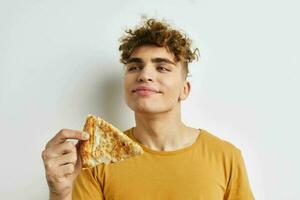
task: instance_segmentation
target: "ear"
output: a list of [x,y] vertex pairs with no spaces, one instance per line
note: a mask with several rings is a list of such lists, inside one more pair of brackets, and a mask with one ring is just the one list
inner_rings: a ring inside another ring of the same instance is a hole
[[190,82],[186,80],[185,80],[183,84],[183,86],[179,97],[178,100],[179,101],[185,100],[188,96],[190,92],[191,88]]

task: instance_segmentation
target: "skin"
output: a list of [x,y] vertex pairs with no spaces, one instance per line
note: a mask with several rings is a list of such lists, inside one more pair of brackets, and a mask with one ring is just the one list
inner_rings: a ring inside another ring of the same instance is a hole
[[80,158],[78,154],[77,146],[71,142],[67,141],[67,139],[87,140],[89,135],[77,130],[62,129],[46,144],[45,149],[42,153],[42,157],[44,164],[46,177],[49,189],[49,200],[71,200],[72,189],[72,185],[74,180],[77,176],[82,168],[82,164]]
[[[135,49],[130,58],[133,62],[129,63],[125,66],[124,81],[125,99],[128,106],[134,111],[136,124],[134,131],[134,136],[143,144],[154,150],[167,151],[176,150],[190,145],[195,141],[199,134],[199,130],[184,125],[181,121],[181,114],[180,109],[181,101],[187,98],[190,92],[190,83],[185,80],[185,74],[183,70],[183,65],[179,62],[175,62],[174,56],[165,48],[147,45]],[[50,200],[72,200],[72,186],[82,167],[82,163],[78,154],[78,146],[67,139],[88,140],[88,133],[86,138],[84,132],[78,130],[62,129],[46,144],[45,149],[42,153],[42,157],[44,164],[46,177],[49,189],[49,196]],[[159,90],[159,93],[148,95],[141,95],[137,93],[133,93],[132,90],[141,85],[145,86],[149,86]]]
[[[135,116],[136,126],[133,131],[135,138],[144,145],[154,150],[163,151],[170,151],[179,149],[190,145],[195,141],[199,134],[199,130],[186,126],[181,120],[181,101],[186,99],[190,92],[191,87],[189,82],[185,78],[182,62],[176,62],[173,54],[163,47],[159,47],[151,45],[145,45],[135,49],[132,53],[125,67],[124,79],[124,91],[126,103],[134,112]],[[141,85],[156,88],[159,92],[146,96],[131,91]]]

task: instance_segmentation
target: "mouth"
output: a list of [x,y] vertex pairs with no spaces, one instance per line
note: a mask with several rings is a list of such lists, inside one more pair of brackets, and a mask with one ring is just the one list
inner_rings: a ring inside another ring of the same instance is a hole
[[133,90],[132,89],[132,93],[135,93],[140,96],[148,96],[156,94],[161,93],[160,91],[154,88],[150,87],[141,86],[139,87],[138,87]]
[[133,93],[161,93],[160,91],[154,88],[150,87],[142,86],[140,86],[132,90]]
[[135,91],[135,93],[142,96],[146,96],[159,93],[159,92],[148,90],[139,90]]
[[160,93],[159,91],[146,89],[135,89],[137,90],[132,90],[132,92],[142,92],[140,91],[144,92],[147,92]]

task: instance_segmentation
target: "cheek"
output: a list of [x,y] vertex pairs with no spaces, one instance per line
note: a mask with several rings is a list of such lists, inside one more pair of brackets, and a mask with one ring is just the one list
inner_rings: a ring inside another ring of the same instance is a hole
[[135,77],[131,75],[124,75],[123,86],[124,92],[124,96],[125,100],[127,103],[130,102],[130,99],[133,99],[131,90],[133,89],[135,82]]
[[129,87],[129,81],[127,76],[126,78],[126,74],[123,78],[123,95],[125,96],[123,96],[127,102]]
[[129,89],[131,84],[132,79],[133,78],[128,75],[124,75],[123,82],[123,86],[125,90],[125,92],[128,92]]
[[163,86],[164,84],[164,90],[165,92],[173,95],[177,95],[181,90],[181,85],[178,81],[170,80],[164,80]]

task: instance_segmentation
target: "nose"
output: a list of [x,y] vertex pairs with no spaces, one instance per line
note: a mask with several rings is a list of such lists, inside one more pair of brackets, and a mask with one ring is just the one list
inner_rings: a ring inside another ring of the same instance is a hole
[[153,81],[153,74],[152,74],[150,69],[148,68],[147,70],[147,67],[144,67],[140,72],[137,78],[137,81],[140,82],[146,82],[151,81],[149,82]]

